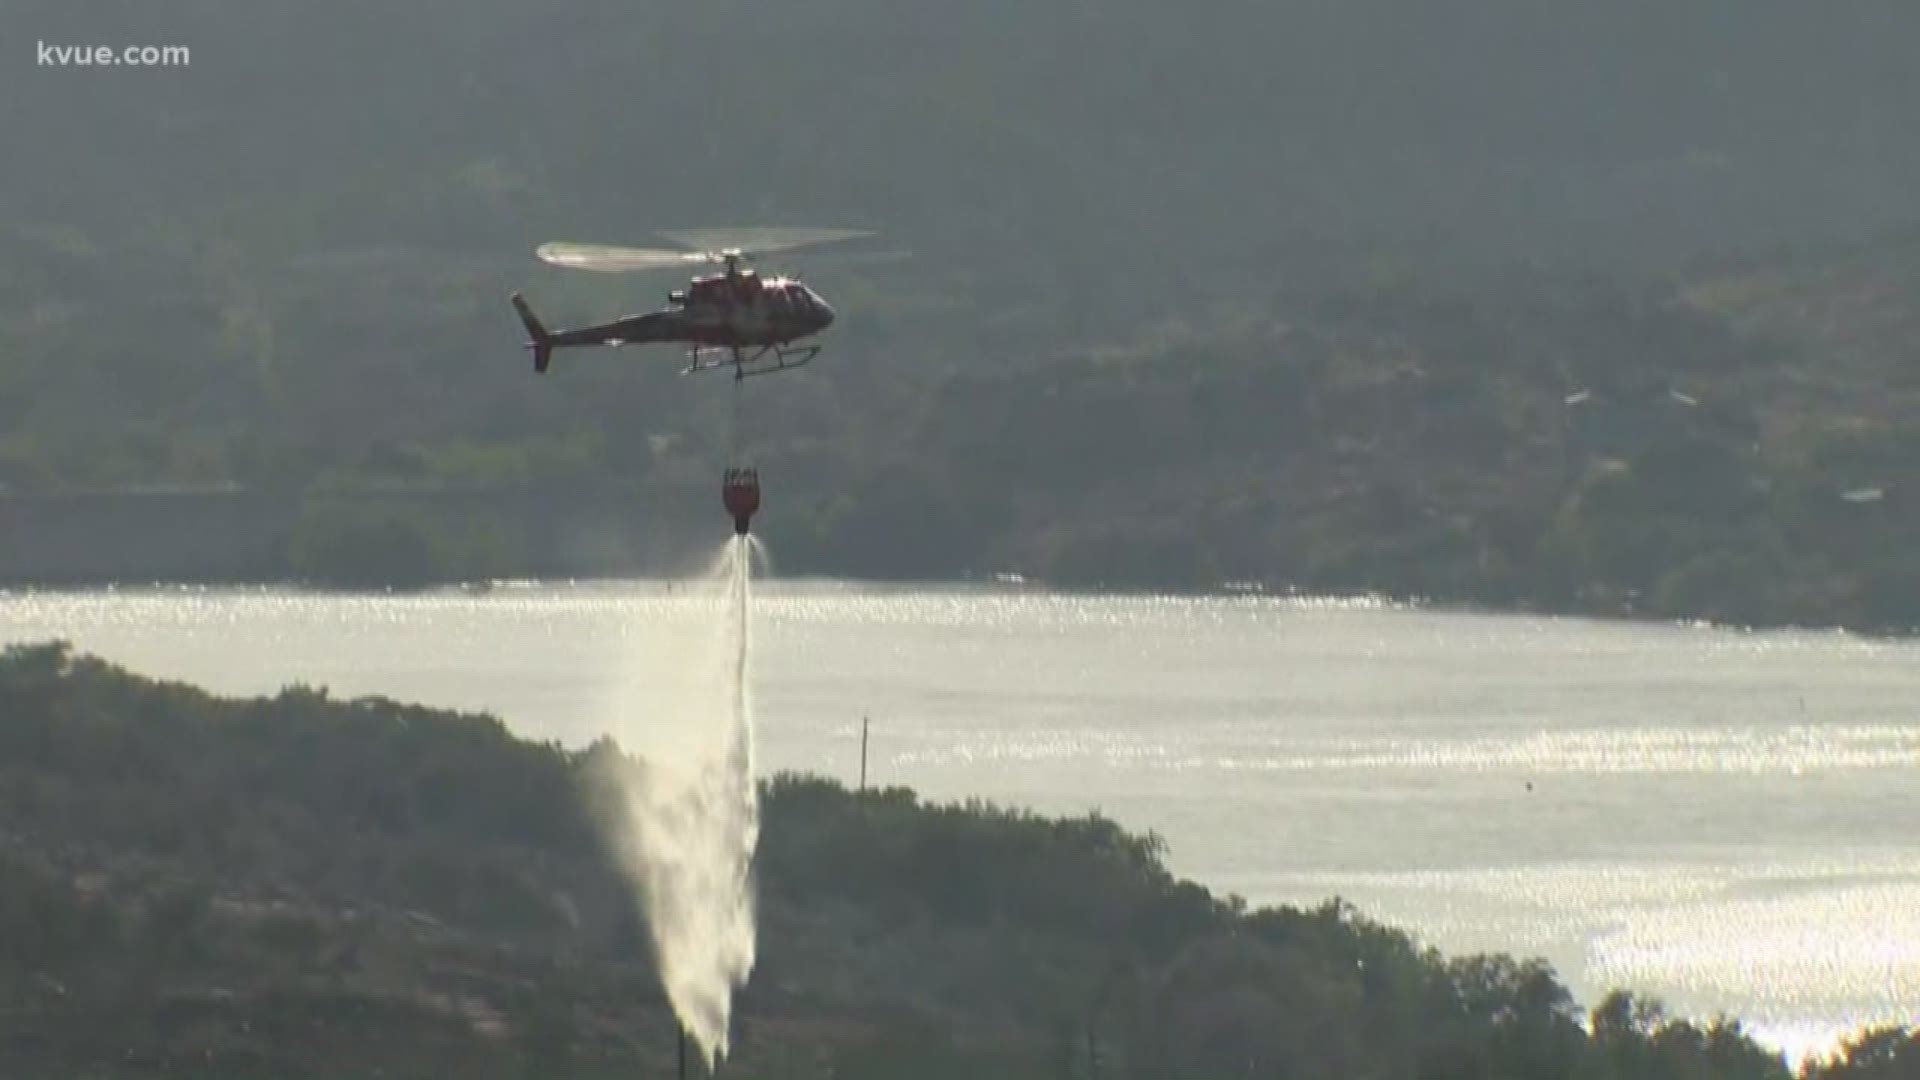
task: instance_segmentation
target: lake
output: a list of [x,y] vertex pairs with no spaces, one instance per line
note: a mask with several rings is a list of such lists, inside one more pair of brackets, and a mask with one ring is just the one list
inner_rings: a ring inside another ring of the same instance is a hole
[[[1099,811],[1167,839],[1175,871],[1257,903],[1315,903],[1335,894],[1449,952],[1496,950],[1547,957],[1587,1006],[1614,985],[1660,995],[1677,1014],[1737,1014],[1762,1039],[1798,1055],[1865,1021],[1920,1022],[1920,645],[1824,632],[1771,632],[1428,611],[1361,601],[1087,596],[972,588],[777,581],[756,585],[754,679],[761,771],[804,770],[856,781],[862,716],[872,718],[870,778],[942,800],[976,797],[1053,812]],[[0,640],[60,638],[135,670],[243,695],[298,683],[499,714],[520,735],[578,745],[612,730],[643,751],[649,736],[647,686],[670,684],[707,615],[687,584],[517,585],[410,596],[350,596],[278,590],[170,590],[0,594]]]

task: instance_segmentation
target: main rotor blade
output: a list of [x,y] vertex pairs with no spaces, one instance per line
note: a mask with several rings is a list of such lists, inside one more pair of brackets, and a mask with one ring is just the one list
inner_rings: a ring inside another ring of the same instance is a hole
[[658,234],[664,239],[697,251],[714,252],[737,252],[743,255],[761,254],[865,238],[874,235],[871,231],[858,230],[811,228],[731,228],[669,231]]
[[603,245],[555,242],[541,245],[536,251],[537,258],[552,265],[569,268],[609,272],[636,271],[705,264],[719,261],[716,256],[704,250],[684,251],[656,248],[637,248]]

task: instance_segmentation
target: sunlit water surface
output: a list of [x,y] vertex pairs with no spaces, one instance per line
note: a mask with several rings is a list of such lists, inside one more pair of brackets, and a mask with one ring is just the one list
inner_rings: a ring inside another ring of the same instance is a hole
[[[1825,633],[1780,633],[1429,612],[1364,603],[1086,596],[775,582],[758,591],[755,623],[761,767],[856,778],[862,715],[873,718],[871,778],[945,800],[976,796],[1060,813],[1095,809],[1168,840],[1175,870],[1256,902],[1316,902],[1336,894],[1448,951],[1499,950],[1548,957],[1587,1005],[1614,985],[1657,993],[1678,1013],[1739,1015],[1759,1036],[1797,1056],[1866,1021],[1920,1021],[1920,646]],[[640,583],[368,597],[208,590],[0,594],[0,639],[59,638],[142,672],[252,695],[297,682],[499,714],[521,735],[581,745],[611,727],[625,687],[670,680],[671,641],[698,628],[683,592],[665,584]]]

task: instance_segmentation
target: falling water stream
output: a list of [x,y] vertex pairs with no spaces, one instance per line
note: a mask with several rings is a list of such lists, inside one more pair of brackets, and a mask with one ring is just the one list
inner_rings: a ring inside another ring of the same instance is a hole
[[644,747],[639,766],[615,776],[617,815],[607,825],[646,918],[660,976],[680,1024],[711,1066],[727,1052],[732,997],[752,973],[756,946],[751,864],[759,829],[749,682],[752,538],[733,537],[694,584],[699,618],[671,647],[685,652],[666,668],[670,676],[626,683],[615,738],[627,747]]

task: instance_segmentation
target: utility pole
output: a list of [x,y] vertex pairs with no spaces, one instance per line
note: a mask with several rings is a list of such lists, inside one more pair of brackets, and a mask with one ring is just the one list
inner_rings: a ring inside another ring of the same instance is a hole
[[864,797],[867,787],[867,776],[869,729],[869,718],[863,715],[859,783],[859,794]]

